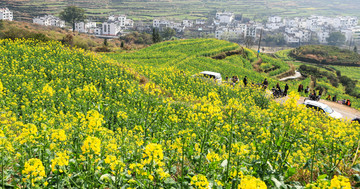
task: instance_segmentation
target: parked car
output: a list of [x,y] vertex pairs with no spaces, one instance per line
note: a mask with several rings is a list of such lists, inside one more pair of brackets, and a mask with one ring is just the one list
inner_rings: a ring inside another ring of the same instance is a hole
[[195,78],[196,76],[200,77],[210,79],[218,83],[219,84],[223,83],[222,82],[222,78],[220,73],[213,72],[209,71],[202,71],[204,72],[199,72],[201,73],[193,75]]
[[352,122],[358,122],[356,123],[360,124],[360,117],[352,119]]
[[320,102],[315,101],[311,100],[305,100],[304,105],[309,108],[311,108],[315,110],[326,114],[333,118],[340,119],[344,117],[338,112],[337,112],[334,110],[329,106]]

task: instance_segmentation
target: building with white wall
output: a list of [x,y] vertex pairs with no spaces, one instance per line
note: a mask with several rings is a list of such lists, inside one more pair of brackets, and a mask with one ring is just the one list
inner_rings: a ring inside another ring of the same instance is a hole
[[102,27],[102,35],[110,35],[114,36],[119,35],[119,34],[122,30],[120,22],[112,21],[106,21],[108,22],[103,22]]
[[278,16],[270,16],[272,17],[268,17],[268,23],[282,23],[282,17]]
[[284,36],[285,41],[290,44],[299,43],[300,39],[299,38],[294,35],[296,34],[285,33]]
[[318,37],[319,43],[323,44],[327,43],[327,38],[329,37],[330,33],[326,31],[320,31],[316,33]]
[[350,30],[352,30],[352,39],[355,44],[359,44],[360,46],[360,26],[355,26],[357,27],[354,27]]
[[84,22],[75,23],[75,31],[82,33],[94,33],[94,32],[96,28],[96,22],[92,22],[92,21],[87,20]]
[[133,28],[134,24],[133,20],[129,19],[127,19],[126,15],[122,15],[114,16],[116,15],[112,15],[110,16],[109,16],[107,21],[102,23],[102,25],[101,27],[90,29],[97,35],[109,35],[114,36],[118,35],[124,30]]
[[188,27],[193,27],[193,21],[189,20],[183,20],[182,22],[183,26]]
[[0,8],[0,20],[7,20],[12,21],[13,19],[13,12],[11,11],[7,8]]
[[33,18],[33,23],[46,26],[52,26],[61,27],[65,27],[65,21],[64,21],[59,18],[52,15],[44,15],[46,16],[38,17],[40,16]]
[[219,23],[223,23],[227,24],[231,23],[234,19],[235,17],[234,13],[228,12],[218,12],[215,17],[218,21]]

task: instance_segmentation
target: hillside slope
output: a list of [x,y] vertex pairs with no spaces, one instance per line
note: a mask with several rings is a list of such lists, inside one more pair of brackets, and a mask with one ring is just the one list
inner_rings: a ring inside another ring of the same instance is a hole
[[216,11],[224,10],[256,20],[266,20],[268,16],[276,15],[289,17],[302,16],[320,15],[324,16],[347,15],[359,16],[359,1],[343,0],[341,1],[337,0],[330,2],[323,0],[304,0],[297,2],[290,0],[264,0],[246,1],[229,0],[225,1],[203,0],[159,0],[155,1],[151,0],[105,0],[101,1],[93,0],[52,0],[48,1],[38,0],[4,0],[0,2],[0,7],[7,6],[15,11],[14,16],[16,20],[26,21],[30,21],[32,17],[45,14],[54,14],[56,15],[68,5],[74,5],[85,8],[87,15],[93,18],[104,18],[111,14],[127,14],[131,19],[151,21],[155,18],[164,17],[174,19],[203,19],[209,16],[214,16]]
[[[111,54],[117,61],[83,50],[67,48],[56,42],[42,42],[27,40],[0,40],[0,118],[1,122],[0,141],[2,167],[9,171],[2,172],[2,187],[6,187],[109,188],[133,187],[146,188],[222,188],[255,186],[259,188],[289,186],[302,186],[313,181],[312,186],[338,184],[350,187],[349,179],[356,173],[351,166],[360,162],[355,156],[358,143],[360,126],[318,115],[296,104],[296,99],[292,98],[283,105],[270,101],[262,89],[255,87],[217,85],[210,81],[189,76],[206,68],[224,68],[229,75],[245,72],[247,59],[238,58],[233,61],[228,60],[210,62],[201,55],[237,48],[234,44],[222,41],[196,39],[161,43],[131,54]],[[252,80],[261,79],[262,75],[252,71]],[[339,172],[345,176],[333,176]]]
[[333,46],[315,45],[307,45],[296,48],[289,53],[293,57],[298,60],[306,62],[322,64],[327,65],[332,65],[351,66],[360,67],[360,54],[354,52],[346,49],[341,49],[337,47]]
[[[0,29],[0,38],[8,38],[12,39],[19,38],[36,38],[43,41],[52,40],[59,41],[63,40],[69,36],[71,36],[71,40],[67,39],[66,42],[69,45],[71,45],[88,50],[92,50],[94,51],[99,47],[103,47],[104,39],[97,38],[94,36],[83,34],[77,32],[73,32],[64,28],[55,27],[49,26],[44,26],[25,22],[11,21],[13,22],[7,21],[3,21],[3,28]],[[114,40],[108,40],[109,48],[113,47],[120,46],[120,41]]]

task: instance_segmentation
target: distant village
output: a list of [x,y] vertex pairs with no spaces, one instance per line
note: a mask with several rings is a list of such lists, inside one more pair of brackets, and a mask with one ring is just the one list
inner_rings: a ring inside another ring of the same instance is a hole
[[[177,32],[177,37],[183,38],[185,32],[192,32],[194,37],[201,37],[205,36],[220,39],[234,41],[246,41],[248,38],[254,41],[259,39],[262,34],[264,38],[268,35],[280,35],[284,42],[288,45],[295,45],[306,44],[312,42],[316,42],[320,44],[327,44],[329,36],[333,32],[341,32],[345,37],[345,43],[352,44],[360,43],[360,28],[358,17],[344,16],[332,17],[318,16],[287,18],[283,18],[279,16],[274,16],[268,17],[266,23],[262,23],[250,20],[230,12],[217,12],[213,19],[203,20],[199,19],[195,20],[183,20],[179,22],[166,19],[154,19],[150,25],[142,22],[135,23],[125,15],[113,15],[108,17],[106,21],[99,23],[90,20],[86,20],[75,24],[75,31],[95,35],[99,37],[116,37],[133,31],[146,32],[151,33],[153,28],[157,28],[160,32],[169,27]],[[46,26],[65,27],[65,22],[61,20],[57,17],[52,15],[46,15],[33,18],[33,23]],[[13,12],[6,8],[0,8],[0,19],[13,21]]]

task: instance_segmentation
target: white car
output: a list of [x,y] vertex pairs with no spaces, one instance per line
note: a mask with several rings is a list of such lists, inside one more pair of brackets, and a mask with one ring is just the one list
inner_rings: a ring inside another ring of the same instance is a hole
[[222,78],[220,73],[208,71],[204,71],[202,72],[198,73],[200,74],[193,75],[195,76],[199,76],[205,78],[212,79],[219,84],[223,83],[222,82]]
[[315,109],[316,110],[327,114],[331,117],[338,119],[340,119],[344,117],[338,112],[337,112],[327,105],[320,102],[309,100],[305,100],[304,105],[309,108]]

